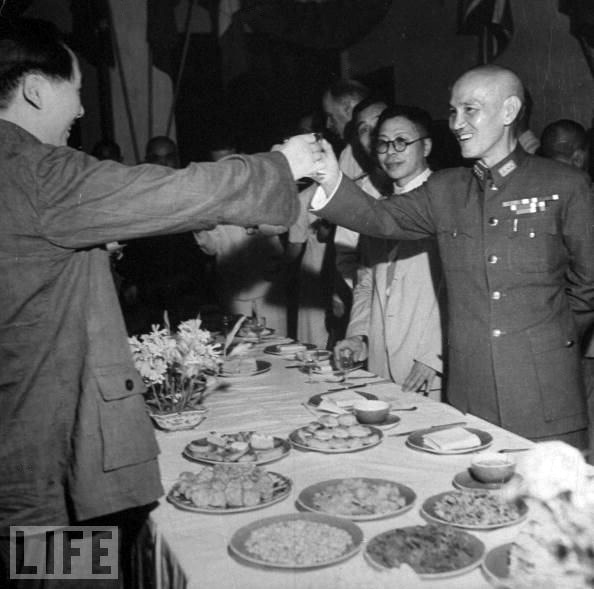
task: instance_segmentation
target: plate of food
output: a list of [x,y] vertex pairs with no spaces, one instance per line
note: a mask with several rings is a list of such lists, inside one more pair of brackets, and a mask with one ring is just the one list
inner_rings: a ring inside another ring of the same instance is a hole
[[511,582],[509,565],[510,561],[510,554],[512,543],[507,543],[496,547],[488,551],[483,561],[482,566],[485,575],[491,584],[499,589],[506,589],[512,587]]
[[239,356],[226,359],[223,364],[219,376],[226,378],[241,378],[249,376],[255,376],[269,372],[271,368],[271,363],[269,362],[249,357],[243,357]]
[[260,340],[258,337],[258,333],[250,328],[249,326],[242,326],[237,333],[237,336],[241,339],[247,342],[257,342],[268,339],[273,337],[275,333],[275,329],[269,328],[264,328],[260,335]]
[[242,561],[266,567],[284,569],[311,569],[329,566],[342,562],[354,556],[360,550],[363,540],[363,533],[359,527],[349,520],[316,513],[292,513],[257,520],[241,528],[234,533],[229,544],[230,551]]
[[382,442],[383,434],[381,430],[373,426],[359,424],[354,415],[349,413],[338,415],[321,415],[318,420],[295,430],[289,436],[289,442],[298,449],[327,453],[345,453],[359,451],[373,447]]
[[290,479],[278,473],[267,471],[253,463],[216,464],[212,466],[205,466],[198,473],[182,472],[168,493],[167,500],[179,509],[196,513],[219,514],[235,513],[260,509],[282,501],[290,494],[292,485]]
[[409,435],[406,441],[407,445],[414,449],[430,453],[447,455],[454,454],[461,454],[483,450],[489,447],[493,441],[492,435],[482,430],[474,428],[461,426],[444,429],[429,428],[416,431]]
[[290,443],[285,439],[252,431],[242,431],[234,433],[219,433],[214,431],[187,444],[182,453],[189,460],[208,464],[248,462],[258,465],[266,464],[277,460],[285,456],[290,450]]
[[466,529],[479,530],[486,530],[500,528],[518,524],[526,518],[528,508],[525,503],[508,502],[500,493],[487,491],[477,492],[452,491],[440,493],[429,498],[422,504],[421,515],[430,521]]
[[417,495],[410,487],[390,480],[375,478],[356,477],[350,478],[333,479],[314,484],[302,490],[296,501],[297,505],[301,508],[309,511],[347,518],[356,521],[367,521],[396,516],[408,511],[413,505]]
[[290,342],[290,343],[270,345],[264,348],[263,352],[272,355],[281,356],[287,359],[296,359],[299,352],[311,350],[315,350],[317,348],[314,344],[294,342]]
[[436,580],[461,575],[479,567],[485,552],[485,546],[479,539],[469,533],[446,526],[430,524],[404,527],[386,531],[370,539],[367,543],[364,555],[367,561],[374,567],[383,570],[393,570],[403,564],[408,564],[422,580]]

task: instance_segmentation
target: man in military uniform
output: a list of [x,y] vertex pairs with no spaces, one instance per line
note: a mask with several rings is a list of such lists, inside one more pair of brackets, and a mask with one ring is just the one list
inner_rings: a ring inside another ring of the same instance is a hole
[[581,338],[590,330],[594,317],[594,216],[590,183],[584,174],[562,164],[528,155],[517,142],[515,124],[523,105],[523,85],[513,72],[496,66],[484,66],[468,71],[454,85],[451,96],[450,127],[461,147],[463,157],[478,160],[473,168],[454,168],[435,173],[422,187],[396,199],[377,201],[366,196],[357,186],[341,175],[329,148],[322,186],[311,203],[315,213],[329,220],[366,234],[397,239],[419,239],[433,234],[437,239],[447,285],[449,310],[448,347],[449,375],[447,399],[454,406],[534,440],[559,438],[582,448],[586,446],[588,420],[581,363]]

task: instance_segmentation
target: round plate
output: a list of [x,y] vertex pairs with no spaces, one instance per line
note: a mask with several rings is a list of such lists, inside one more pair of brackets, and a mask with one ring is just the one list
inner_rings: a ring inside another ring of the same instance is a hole
[[256,360],[256,370],[252,372],[248,373],[229,373],[221,372],[218,376],[225,378],[241,378],[259,375],[270,371],[271,367],[271,363],[263,360]]
[[[290,359],[296,359],[296,352],[283,352],[281,346],[284,344],[274,344],[276,345],[271,345],[264,348],[263,352],[268,354],[280,356]],[[314,344],[305,343],[300,345],[304,345],[306,350],[314,350],[317,346]]]
[[468,469],[464,471],[457,473],[453,479],[452,484],[459,489],[467,491],[473,491],[498,490],[511,483],[512,481],[521,482],[522,478],[520,474],[514,474],[512,478],[505,483],[484,483],[474,478],[471,474]]
[[509,574],[509,557],[512,543],[505,543],[488,551],[483,561],[482,566],[485,575],[491,584],[499,589],[506,589],[511,587],[511,580]]
[[179,483],[175,483],[167,495],[167,500],[179,509],[196,513],[211,514],[225,514],[245,512],[261,509],[277,503],[283,500],[290,494],[291,490],[292,484],[290,479],[278,473],[269,471],[267,474],[274,480],[274,485],[273,494],[271,499],[253,506],[233,507],[199,507],[185,497],[181,497],[177,495],[177,487]]
[[[363,532],[358,526],[349,520],[316,513],[292,513],[258,520],[241,528],[235,532],[230,541],[229,546],[230,551],[244,561],[269,568],[306,570],[330,566],[344,561],[354,556],[360,550],[363,540]],[[256,555],[250,553],[245,545],[252,532],[268,525],[290,521],[299,521],[323,523],[345,531],[352,537],[352,544],[342,555],[318,563],[310,564],[286,564],[269,562]]]
[[[317,394],[313,396],[308,400],[308,404],[316,407],[322,402],[323,398],[332,393],[320,393],[322,394]],[[378,400],[377,396],[367,392],[363,391],[356,391],[357,394],[362,397],[369,400]],[[348,392],[347,390],[343,392]]]
[[295,434],[301,427],[289,434],[289,440],[293,446],[301,450],[318,452],[322,453],[333,454],[351,453],[360,451],[375,447],[381,443],[383,439],[383,432],[379,429],[370,425],[364,425],[370,429],[372,434],[377,434],[379,438],[377,441],[366,445],[354,448],[314,448],[301,443]]
[[[528,510],[527,504],[523,503],[519,504],[518,508],[519,516],[515,519],[504,522],[487,524],[489,523],[461,523],[446,520],[436,513],[435,504],[446,496],[449,495],[459,496],[468,500],[480,502],[480,495],[477,493],[468,493],[461,491],[446,491],[433,496],[426,499],[421,508],[421,515],[426,519],[430,521],[459,528],[475,530],[488,530],[506,527],[518,524],[526,518]],[[485,491],[484,496],[491,498],[496,498],[497,494],[490,494]]]
[[375,427],[383,429],[389,429],[397,424],[402,420],[399,416],[392,414],[388,414],[384,421],[377,423],[369,424],[358,420],[358,423],[362,425],[372,425]]
[[[415,571],[421,579],[430,580],[435,580],[444,579],[464,574],[474,569],[479,566],[484,555],[485,551],[485,546],[480,540],[471,534],[460,530],[455,530],[456,536],[465,540],[469,545],[471,553],[469,562],[465,566],[442,572],[426,573]],[[370,547],[373,547],[375,543],[383,541],[385,537],[397,530],[389,530],[373,537],[367,543],[364,555],[366,559],[373,567],[386,571],[397,571],[399,568],[392,568],[378,561],[369,552]],[[412,532],[421,526],[407,526],[399,529],[405,532]]]
[[[274,436],[274,448],[267,450],[254,450],[257,459],[254,461],[248,461],[249,464],[261,465],[270,463],[278,460],[287,455],[290,450],[291,446],[288,440]],[[226,464],[236,462],[232,460],[216,459],[193,453],[190,449],[189,443],[182,452],[183,456],[192,461],[204,464]],[[196,439],[196,441],[204,440],[206,436]]]
[[424,429],[416,431],[408,436],[406,443],[408,446],[414,449],[435,454],[445,455],[462,454],[479,451],[487,448],[493,443],[493,437],[487,432],[475,428],[465,427],[467,431],[474,434],[479,437],[481,443],[477,446],[466,448],[451,450],[440,450],[429,447],[424,443],[423,436],[430,432],[430,429]]
[[296,501],[297,505],[305,510],[320,513],[327,513],[318,507],[315,503],[315,498],[316,493],[327,491],[329,487],[349,481],[364,481],[371,485],[388,485],[397,488],[400,494],[405,500],[405,505],[387,512],[360,514],[338,513],[328,513],[331,516],[342,517],[355,521],[369,521],[391,517],[399,515],[411,509],[416,499],[416,494],[410,487],[393,481],[379,478],[353,477],[352,478],[341,478],[324,481],[309,486],[301,491]]

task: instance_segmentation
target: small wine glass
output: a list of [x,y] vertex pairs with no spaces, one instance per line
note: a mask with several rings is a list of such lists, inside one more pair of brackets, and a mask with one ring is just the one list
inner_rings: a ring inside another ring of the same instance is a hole
[[308,376],[307,383],[310,384],[316,383],[312,376],[313,371],[318,365],[316,357],[312,351],[305,351],[300,354],[300,358],[302,366],[305,370]]
[[348,373],[352,371],[354,366],[354,357],[353,350],[347,347],[339,350],[338,365],[339,363],[338,369],[342,374],[344,378],[344,383],[347,384],[348,377]]
[[261,343],[262,334],[266,328],[266,318],[262,316],[258,316],[254,318],[253,323],[251,327],[252,331],[256,333],[258,345]]

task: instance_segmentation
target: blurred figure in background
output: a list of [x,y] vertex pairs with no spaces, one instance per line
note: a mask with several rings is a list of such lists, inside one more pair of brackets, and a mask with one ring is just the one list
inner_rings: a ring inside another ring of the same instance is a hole
[[582,170],[587,170],[589,163],[589,154],[588,135],[584,127],[580,124],[572,120],[566,119],[561,119],[550,124],[544,129],[541,138],[541,154],[545,157],[559,161]]
[[99,160],[112,160],[121,163],[123,160],[120,147],[115,141],[108,139],[104,139],[97,142],[93,148],[91,154]]

